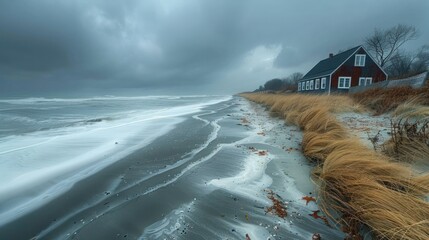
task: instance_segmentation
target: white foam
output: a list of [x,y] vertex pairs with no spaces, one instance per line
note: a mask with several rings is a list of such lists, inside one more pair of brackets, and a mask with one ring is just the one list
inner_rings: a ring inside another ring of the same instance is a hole
[[[96,172],[141,147],[148,144],[156,138],[171,130],[181,119],[176,119],[168,119],[168,123],[160,124],[148,123],[144,126],[133,125],[117,128],[113,131],[109,131],[87,132],[72,133],[29,146],[2,154],[0,157],[2,173],[0,177],[0,201],[5,209],[0,209],[0,223],[27,211],[39,206],[48,199],[67,190],[76,182]],[[154,128],[157,128],[157,132],[149,131]],[[12,202],[7,202],[12,198],[17,198]],[[116,146],[115,141],[120,143]],[[36,188],[38,193],[33,192]],[[132,129],[135,127],[140,129]]]
[[215,111],[211,111],[208,113],[193,115],[192,117],[197,120],[204,122],[206,125],[210,124],[210,121],[207,120],[200,117],[203,116],[215,113]]
[[231,98],[231,96],[217,95],[196,95],[176,96],[160,95],[156,96],[152,95],[153,96],[135,96],[131,97],[111,96],[107,96],[87,98],[48,98],[38,97],[32,98],[10,99],[0,99],[0,103],[23,104],[39,103],[46,102],[73,102],[94,101],[117,100],[134,100],[159,99],[176,100],[184,98],[202,98],[206,97],[227,98]]
[[[197,148],[190,152],[184,155],[181,159],[174,163],[165,167],[157,172],[142,178],[134,184],[139,184],[155,176],[159,175],[163,173],[179,167],[186,163],[193,158],[199,153],[205,149],[217,138],[220,127],[218,123],[221,120],[225,118],[222,117],[210,123],[213,127],[213,131],[209,135],[206,141],[201,145]],[[220,149],[224,145],[221,145],[216,148],[217,149],[208,155],[210,156],[199,159],[193,163],[192,163],[179,174],[165,183],[150,189],[149,193],[150,192],[154,191],[160,188],[168,185],[178,180],[182,175],[198,164],[207,160],[216,154]],[[126,186],[128,187],[118,190],[123,191],[133,186]]]
[[[137,184],[137,185],[146,180],[155,176],[182,165],[191,159],[197,154],[208,147],[209,144],[215,140],[220,129],[218,122],[226,117],[222,117],[210,123],[213,127],[213,131],[208,137],[207,141],[198,148],[186,155],[187,157],[179,161],[174,164],[163,169],[159,171],[154,174],[144,177],[137,182],[130,186],[120,189],[118,188],[119,184],[118,184],[110,190],[115,191],[118,193],[125,191],[130,188]],[[196,161],[192,163],[171,179],[163,183],[152,187],[143,193],[141,194],[144,195],[150,193],[177,181],[177,180],[187,172],[196,166],[210,159],[221,150],[224,145],[219,145],[216,149],[207,156]],[[39,237],[42,237],[57,225],[67,220],[71,217],[75,215],[75,213],[69,215],[57,220],[56,224],[52,225],[44,231],[39,234]],[[116,208],[122,205],[125,201],[119,201],[111,204],[109,210],[99,212],[99,215]],[[99,203],[105,199],[99,199],[91,204],[87,203],[85,208],[78,210],[83,211],[90,207]],[[126,201],[132,199],[140,197],[140,195],[138,195],[127,199]],[[193,204],[193,202],[190,203]]]
[[27,135],[10,137],[2,139],[0,149],[0,225],[12,220],[29,211],[42,205],[54,197],[69,189],[76,182],[94,173],[140,148],[148,144],[156,138],[168,132],[178,123],[184,120],[181,116],[199,112],[203,107],[228,100],[232,97],[228,97],[202,103],[163,109],[150,116],[144,113],[130,118],[98,123],[93,125],[74,127],[58,130],[49,130]]
[[186,219],[189,218],[189,213],[192,210],[195,203],[195,200],[188,203],[184,204],[178,208],[173,210],[162,219],[156,222],[145,228],[143,234],[137,239],[158,239],[164,236],[169,236],[173,235],[178,232],[178,229],[184,227],[183,225],[187,225],[186,223]]
[[36,123],[38,122],[34,119],[28,117],[22,116],[17,116],[6,114],[0,114],[0,117],[2,120],[14,122],[32,123]]
[[159,189],[167,186],[175,182],[186,173],[195,167],[209,160],[213,157],[221,150],[226,146],[232,146],[229,144],[221,144],[214,148],[216,149],[206,156],[190,164],[179,173],[169,180],[161,184],[155,185],[157,186],[152,187],[143,193],[142,195],[145,195],[153,192]]
[[[260,201],[268,201],[263,190],[269,187],[272,183],[272,178],[265,172],[268,164],[275,156],[270,153],[264,156],[260,156],[254,153],[250,153],[243,161],[243,166],[242,171],[235,176],[225,178],[215,179],[208,182],[208,184],[218,188],[224,189],[230,192],[244,196],[250,199],[257,199]],[[252,124],[253,129],[248,131],[248,136],[245,138],[235,143],[236,144],[240,144],[252,142],[264,142],[264,139],[256,133],[262,131],[262,124]],[[242,108],[247,108],[244,112],[251,112],[250,106],[247,102]],[[256,118],[251,122],[256,123]]]
[[263,190],[269,187],[272,183],[272,178],[265,173],[267,165],[270,161],[270,157],[264,156],[259,156],[254,154],[248,156],[244,161],[244,167],[242,171],[236,176],[218,179],[214,179],[208,182],[208,185],[211,185],[246,197],[250,199],[264,199],[264,201],[267,201],[264,194]]

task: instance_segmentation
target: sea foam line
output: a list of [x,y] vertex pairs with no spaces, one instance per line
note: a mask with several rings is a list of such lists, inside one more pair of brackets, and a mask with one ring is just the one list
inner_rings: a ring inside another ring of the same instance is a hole
[[[43,196],[49,196],[54,189],[57,195],[64,192],[71,187],[70,180],[73,182],[82,179],[82,174],[76,174],[72,177],[69,177],[67,183],[58,183],[50,187],[36,197],[30,202],[21,203],[9,209],[8,211],[0,213],[1,216],[3,216],[0,221],[0,225],[1,225],[9,221],[13,220],[27,212],[43,204],[45,198],[47,198]],[[90,169],[85,176],[87,176],[96,172],[107,166],[116,159],[119,159],[138,149],[143,146],[139,145],[137,146],[126,149],[121,152],[114,155],[109,158],[110,160],[105,160],[102,164],[98,164],[89,168]],[[212,101],[202,104],[193,104],[193,111],[201,111],[201,108],[209,104],[214,104],[228,100],[229,98],[227,99]],[[174,117],[180,115],[184,115],[192,112],[188,112],[184,113],[180,111],[177,111],[181,113],[166,115],[151,118],[150,120],[154,120],[167,117]],[[214,139],[215,140],[220,127],[215,121],[214,125],[216,130],[214,134],[213,133],[209,139],[210,144]],[[209,143],[205,143],[199,152],[203,149],[207,147]],[[175,110],[183,110],[183,106],[178,108],[175,108]],[[61,188],[57,187],[60,185],[64,187]],[[189,110],[189,105],[185,107]],[[145,145],[149,144],[145,140]],[[35,145],[36,146],[44,143],[40,143]],[[147,121],[150,119],[145,119],[143,121]],[[197,152],[193,154],[194,157],[197,153]],[[142,122],[140,121],[133,121],[136,122]],[[129,125],[128,123],[123,125]],[[125,154],[121,153],[125,151]],[[176,125],[176,123],[172,125]]]
[[153,174],[145,177],[136,182],[134,185],[125,188],[120,190],[120,192],[126,191],[127,190],[149,179],[169,171],[177,168],[181,166],[193,158],[202,151],[206,149],[213,141],[217,139],[218,133],[221,128],[218,122],[226,118],[222,117],[210,123],[213,128],[213,130],[208,137],[208,139],[198,148],[189,153],[183,155],[184,158],[171,165],[167,165],[164,169],[160,170]]
[[[161,184],[151,187],[137,196],[131,197],[126,200],[121,201],[114,204],[110,205],[110,208],[98,214],[97,217],[101,216],[110,211],[119,207],[128,201],[140,198],[140,197],[151,193],[168,186],[178,180],[188,172],[199,165],[213,158],[217,154],[225,147],[231,147],[248,142],[252,135],[253,135],[260,130],[256,129],[245,138],[235,142],[226,144],[221,144],[217,145],[215,149],[211,153],[204,157],[190,164],[185,168],[178,174],[177,174],[171,179]],[[212,142],[217,138],[217,135],[221,127],[218,123],[219,122],[227,117],[223,117],[211,122],[211,123],[214,128],[214,130],[209,137],[205,144],[204,144],[196,151],[189,157],[185,161],[183,160],[173,165],[175,169],[176,168],[184,164],[187,160],[191,159],[200,152],[204,149]],[[124,189],[116,194],[120,194],[123,192],[147,179],[152,177],[163,173],[174,168],[169,168],[161,171],[154,175],[149,176],[140,181],[132,186]],[[90,206],[86,208],[78,212],[81,212],[93,206]],[[162,223],[161,225],[168,224],[169,223]],[[103,200],[98,201],[100,204]]]
[[0,103],[23,104],[27,104],[43,102],[78,102],[93,101],[116,100],[125,100],[123,101],[140,100],[152,99],[154,100],[159,99],[163,99],[172,100],[186,98],[193,98],[216,97],[229,97],[231,96],[219,95],[200,95],[176,96],[160,95],[158,96],[140,96],[130,97],[108,96],[104,97],[82,98],[42,98],[32,98],[10,99],[0,99]]
[[[193,168],[206,161],[210,159],[218,153],[224,146],[228,146],[233,144],[221,144],[215,148],[215,150],[208,155],[193,163],[189,165],[173,178],[166,182],[155,186],[150,188],[139,195],[138,196],[130,197],[125,200],[120,201],[115,204],[111,203],[110,208],[100,212],[95,218],[97,218],[107,213],[108,212],[121,206],[125,203],[132,200],[140,198],[140,197],[151,193],[159,189],[167,186],[175,182],[187,172]],[[73,214],[69,214],[66,218],[61,220],[60,222],[65,222],[74,216],[78,213],[82,212],[98,204],[99,204],[105,200],[105,197],[95,202],[91,205],[79,210],[78,212],[74,212]],[[38,237],[43,237],[50,232],[47,230],[38,234]],[[135,184],[115,194],[120,194],[130,188],[137,184]],[[77,231],[85,226],[83,223],[79,228],[73,230],[73,232]],[[56,228],[51,228],[54,229]]]
[[[137,185],[146,180],[163,173],[173,169],[179,167],[194,157],[199,153],[208,147],[217,137],[218,133],[221,128],[218,122],[226,118],[226,115],[210,123],[214,129],[210,134],[206,142],[193,152],[189,157],[185,158],[174,164],[169,168],[164,169],[158,172],[154,175],[151,175],[146,177],[129,187],[122,189],[114,194],[120,194],[129,189]],[[172,183],[176,181],[188,171],[194,167],[208,160],[218,153],[222,148],[224,146],[233,144],[223,144],[216,147],[215,151],[203,158],[193,163],[188,166],[172,179],[168,181],[163,184],[158,185],[149,189],[142,194],[138,196],[126,199],[117,203],[107,210],[100,213],[95,217],[97,218],[103,215],[107,212],[120,206],[126,202],[140,197],[140,196],[148,194],[161,188],[167,186]],[[57,223],[46,229],[37,236],[41,237],[44,236],[61,223],[65,222],[69,219],[77,214],[86,210],[104,201],[107,198],[103,198],[96,201],[91,205],[70,214],[68,216],[57,221]],[[77,231],[77,229],[73,231]]]
[[[44,205],[48,201],[70,189],[74,184],[76,182],[94,174],[117,160],[122,158],[140,148],[150,143],[159,136],[171,130],[174,126],[164,127],[163,131],[158,132],[159,135],[153,135],[140,144],[129,148],[123,149],[108,157],[101,162],[88,166],[84,169],[65,179],[64,179],[45,189],[29,201],[23,202],[15,202],[15,205],[10,207],[5,211],[0,212],[0,226],[14,220],[28,212]],[[38,171],[47,172],[58,172],[64,169],[69,169],[70,165],[75,166],[75,161],[68,161],[60,165],[52,166],[47,169],[45,168]],[[31,175],[37,175],[38,172],[31,172],[25,175],[28,176],[18,184],[20,186],[24,186],[31,183]],[[0,190],[1,196],[5,196],[7,192],[16,188],[16,184],[12,186],[3,186]],[[85,161],[81,161],[79,166],[85,164],[81,162],[87,162]],[[46,173],[41,178],[47,178]]]
[[29,148],[30,148],[45,144],[54,140],[58,138],[59,137],[53,137],[44,141],[29,145],[17,148],[11,149],[4,151],[0,152],[0,156],[1,155],[17,151],[22,150]]

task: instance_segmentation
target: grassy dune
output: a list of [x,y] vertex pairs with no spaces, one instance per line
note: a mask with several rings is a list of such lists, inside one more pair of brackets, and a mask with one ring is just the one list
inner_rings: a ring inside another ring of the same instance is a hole
[[349,239],[361,239],[358,235],[359,227],[364,225],[369,227],[376,239],[407,239],[411,240],[424,239],[429,239],[429,204],[425,198],[429,192],[429,174],[424,175],[415,173],[409,166],[393,160],[387,156],[366,147],[356,138],[351,136],[343,125],[337,121],[333,113],[351,111],[363,111],[362,107],[346,96],[279,95],[269,94],[243,94],[242,96],[252,101],[269,106],[272,113],[299,127],[303,130],[303,136],[302,149],[305,156],[312,160],[320,163],[313,175],[320,188],[318,205],[333,220],[342,223],[345,232],[349,234]]
[[392,138],[384,144],[383,148],[385,154],[400,161],[415,163],[421,163],[429,165],[429,106],[423,105],[421,100],[417,98],[413,98],[398,106],[392,114]]
[[354,100],[371,109],[377,114],[382,114],[393,110],[409,99],[417,98],[421,99],[422,103],[429,105],[429,84],[421,88],[414,89],[408,86],[399,87],[386,89],[377,88],[354,94],[350,95]]

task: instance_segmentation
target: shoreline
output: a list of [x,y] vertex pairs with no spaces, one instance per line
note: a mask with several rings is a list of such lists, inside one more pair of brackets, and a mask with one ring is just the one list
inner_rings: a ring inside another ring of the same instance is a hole
[[[78,182],[70,189],[43,206],[16,220],[0,227],[0,235],[26,239],[36,237],[36,239],[70,238],[89,239],[97,238],[106,239],[140,239],[155,238],[178,239],[211,239],[220,237],[238,239],[248,236],[252,239],[264,239],[276,237],[308,240],[316,232],[331,239],[342,239],[344,234],[337,229],[326,226],[325,222],[310,215],[319,208],[311,201],[307,203],[302,198],[307,195],[317,197],[309,177],[311,166],[302,161],[303,155],[298,151],[300,134],[296,126],[284,126],[283,121],[270,118],[264,108],[241,98],[236,97],[230,101],[206,107],[198,116],[190,115],[173,130],[156,139],[152,143]],[[269,210],[274,205],[273,198],[289,214],[284,218]],[[284,140],[283,134],[291,135],[290,139]],[[21,226],[27,226],[26,231],[21,231]],[[247,124],[242,119],[247,117]]]

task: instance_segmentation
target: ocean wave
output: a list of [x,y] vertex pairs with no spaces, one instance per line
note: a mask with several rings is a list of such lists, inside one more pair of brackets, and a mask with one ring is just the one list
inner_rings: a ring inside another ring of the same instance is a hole
[[[183,116],[197,113],[207,106],[228,100],[231,98],[220,98],[210,101],[182,106],[166,108],[154,113],[139,115],[124,119],[94,118],[86,119],[87,125],[78,127],[76,126],[58,129],[54,129],[23,135],[4,138],[0,147],[0,203],[11,210],[0,212],[0,225],[12,220],[29,211],[38,207],[42,204],[65,191],[82,178],[89,176],[151,142],[156,138],[165,134],[172,130],[177,124],[185,119]],[[212,154],[188,166],[185,170],[165,184],[167,185],[175,181],[191,168],[216,154],[220,149],[216,149]],[[209,137],[208,142],[212,142],[216,135],[216,131]],[[10,196],[16,196],[17,201],[9,202]],[[161,185],[149,190],[145,194],[163,186]],[[37,191],[28,191],[31,189],[37,189]],[[51,197],[45,199],[42,195]]]
[[0,103],[21,104],[43,103],[44,102],[79,102],[92,101],[115,100],[126,100],[124,101],[133,100],[139,100],[154,99],[152,100],[161,99],[174,100],[186,98],[208,98],[212,97],[216,98],[223,97],[232,97],[228,95],[187,95],[179,96],[157,95],[152,96],[133,96],[131,97],[113,96],[94,97],[90,98],[42,98],[44,97],[37,98],[33,98],[11,99],[0,99]]
[[0,114],[1,122],[14,122],[31,123],[31,124],[39,122],[37,120],[29,117],[23,116],[12,115],[6,114]]
[[100,118],[95,118],[82,121],[80,122],[91,124],[107,121],[111,121],[115,119],[111,117],[102,117]]

